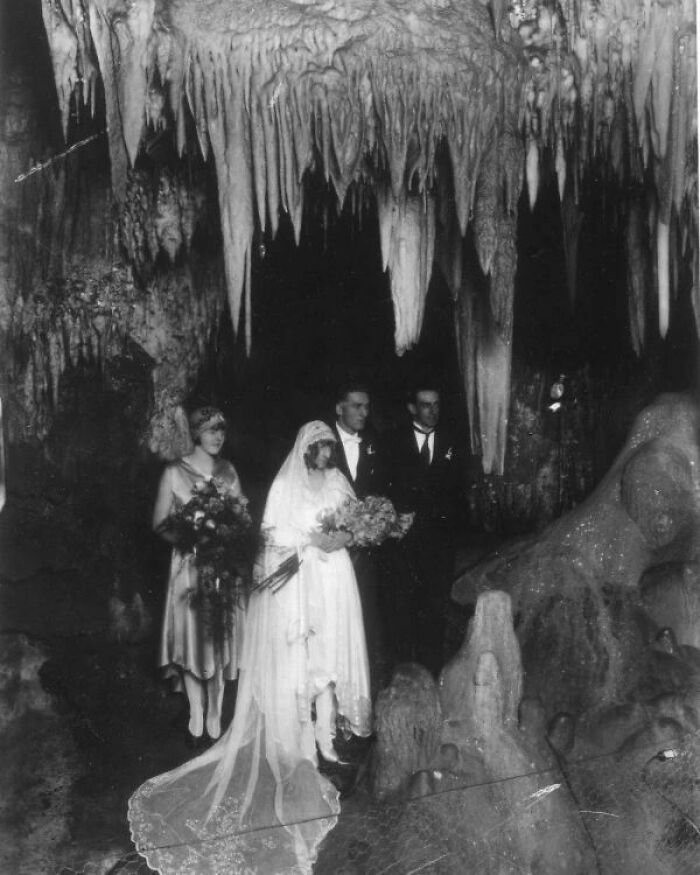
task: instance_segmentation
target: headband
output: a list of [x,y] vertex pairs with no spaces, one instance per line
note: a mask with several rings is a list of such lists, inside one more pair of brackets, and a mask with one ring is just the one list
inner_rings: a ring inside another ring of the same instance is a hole
[[226,427],[226,420],[223,414],[218,408],[211,406],[207,406],[194,410],[189,417],[189,421],[190,431],[193,439],[196,439],[203,431],[213,429]]

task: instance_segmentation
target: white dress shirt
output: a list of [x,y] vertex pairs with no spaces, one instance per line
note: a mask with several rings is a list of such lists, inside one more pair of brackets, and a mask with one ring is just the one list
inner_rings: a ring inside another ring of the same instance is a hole
[[349,471],[353,480],[357,478],[357,470],[358,466],[361,440],[360,435],[356,433],[351,434],[345,431],[341,425],[337,423],[337,428],[343,447]]
[[434,446],[435,434],[434,430],[426,433],[421,427],[421,426],[414,422],[413,424],[414,436],[418,450],[420,451],[424,443],[426,434],[428,438],[429,455],[429,459],[432,464],[434,453]]

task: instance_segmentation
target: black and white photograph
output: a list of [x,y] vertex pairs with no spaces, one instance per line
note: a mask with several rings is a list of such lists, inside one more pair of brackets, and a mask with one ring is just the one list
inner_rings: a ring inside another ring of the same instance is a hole
[[700,875],[700,267],[697,0],[0,0],[0,875]]

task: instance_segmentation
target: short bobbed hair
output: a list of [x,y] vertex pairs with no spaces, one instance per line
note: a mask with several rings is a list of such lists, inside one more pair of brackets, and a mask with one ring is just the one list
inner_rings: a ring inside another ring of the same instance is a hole
[[323,446],[331,446],[331,453],[327,467],[332,468],[337,467],[337,441],[324,439],[310,444],[304,454],[304,459],[307,469],[312,470],[316,468],[320,449]]

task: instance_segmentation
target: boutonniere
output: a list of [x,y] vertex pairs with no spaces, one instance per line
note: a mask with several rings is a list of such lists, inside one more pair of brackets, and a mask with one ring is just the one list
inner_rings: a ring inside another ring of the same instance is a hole
[[375,455],[375,450],[371,443],[368,443],[365,448],[366,455],[371,456]]
[[453,456],[453,448],[449,447],[446,452],[444,456],[444,459],[450,462]]

